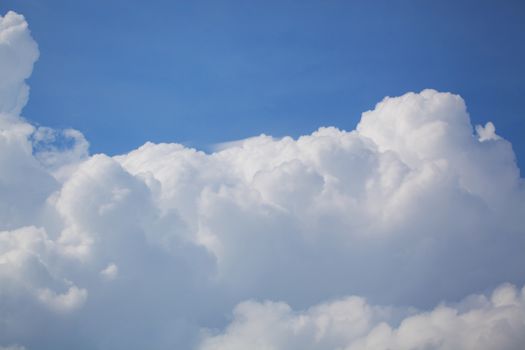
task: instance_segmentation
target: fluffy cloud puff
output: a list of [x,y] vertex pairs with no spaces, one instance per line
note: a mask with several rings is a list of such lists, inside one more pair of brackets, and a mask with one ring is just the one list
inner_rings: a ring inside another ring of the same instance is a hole
[[[364,113],[355,131],[322,128],[305,137],[276,139],[263,135],[236,142],[210,155],[178,144],[147,144],[126,154],[110,157],[103,154],[89,155],[87,142],[79,131],[36,128],[19,115],[29,92],[25,83],[39,54],[23,16],[10,12],[0,19],[0,72],[7,77],[0,84],[0,346],[31,349],[222,348],[267,346],[273,348],[387,348],[474,348],[484,338],[487,348],[509,348],[522,341],[523,296],[507,285],[499,288],[491,299],[476,297],[477,302],[413,314],[401,304],[428,311],[443,300],[455,301],[506,282],[524,285],[525,190],[510,143],[496,134],[494,123],[472,128],[464,101],[457,95],[429,90],[385,99],[372,110]],[[279,303],[242,302],[255,299],[283,301]],[[228,327],[227,315],[235,306],[234,319]],[[224,329],[222,334],[211,333],[210,329]]]
[[2,78],[0,81],[0,112],[10,112],[17,115],[21,110],[27,101],[29,89],[24,80],[31,75],[33,64],[37,59],[39,54],[37,45],[30,35],[27,23],[23,17],[13,12],[8,12],[5,16],[0,19],[0,60],[2,63],[0,66],[0,75]]
[[467,350],[504,349],[522,349],[525,339],[525,289],[518,291],[513,285],[502,285],[492,293],[490,298],[480,295],[472,295],[460,303],[453,305],[443,304],[428,312],[419,312],[380,307],[369,305],[362,297],[351,297],[314,306],[305,311],[295,312],[286,304],[273,302],[259,303],[251,301],[241,303],[234,309],[234,318],[223,334],[213,336],[206,334],[200,348],[201,350],[274,349],[295,349],[396,350],[418,349],[441,350],[463,349]]

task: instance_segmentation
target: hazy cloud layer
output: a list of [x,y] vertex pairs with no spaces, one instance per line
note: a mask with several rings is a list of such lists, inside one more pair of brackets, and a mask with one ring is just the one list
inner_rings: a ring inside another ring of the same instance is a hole
[[461,96],[429,90],[382,100],[372,111],[364,112],[356,130],[350,132],[325,127],[299,139],[259,136],[226,145],[211,155],[176,144],[147,144],[122,156],[89,155],[87,142],[81,132],[33,126],[19,115],[28,97],[27,79],[39,54],[23,17],[11,12],[0,18],[0,288],[0,349],[125,349],[129,348],[274,349],[517,349],[524,335],[524,294],[508,284],[498,288],[491,297],[470,297],[456,306],[436,306],[443,301],[456,302],[474,293],[489,292],[506,281],[522,287],[525,281],[525,190],[510,143],[497,134],[493,122],[473,128]]

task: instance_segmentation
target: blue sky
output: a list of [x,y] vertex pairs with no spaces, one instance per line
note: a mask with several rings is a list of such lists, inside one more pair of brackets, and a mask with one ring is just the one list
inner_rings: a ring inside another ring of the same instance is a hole
[[86,134],[93,152],[122,153],[148,141],[174,141],[205,150],[215,143],[266,133],[276,136],[307,134],[321,126],[330,125],[353,130],[363,111],[370,109],[386,95],[395,96],[428,88],[457,93],[465,98],[474,123],[495,122],[498,132],[511,141],[520,160],[525,157],[525,127],[522,98],[525,93],[525,6],[522,1],[196,1],[157,1],[146,4],[136,1],[4,1],[0,5],[0,12],[13,9],[25,15],[42,54],[30,80],[31,98],[24,115],[35,122],[54,127],[74,127]]

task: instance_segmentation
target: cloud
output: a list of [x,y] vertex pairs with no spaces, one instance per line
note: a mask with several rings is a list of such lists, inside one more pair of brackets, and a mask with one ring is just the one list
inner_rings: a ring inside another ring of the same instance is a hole
[[[266,302],[262,303],[250,301],[239,304],[234,311],[234,318],[222,334],[214,335],[205,334],[199,349],[203,350],[272,349],[298,349],[393,350],[422,349],[435,350],[470,349],[474,350],[497,349],[516,350],[521,349],[525,340],[525,289],[519,291],[512,285],[505,284],[497,288],[489,298],[482,295],[472,295],[460,303],[453,305],[440,305],[428,312],[416,312],[412,310],[396,310],[370,305],[361,297],[351,297],[317,305],[303,311],[294,311],[285,303]],[[400,320],[396,320],[396,314],[404,313]]]
[[37,45],[30,35],[27,23],[23,16],[10,11],[3,17],[0,16],[0,59],[2,64],[0,66],[0,75],[2,78],[0,81],[0,113],[10,113],[18,115],[27,101],[29,89],[24,80],[28,78],[31,74],[34,62],[38,59],[39,54]]
[[487,122],[485,126],[485,127],[478,125],[476,127],[476,131],[479,137],[479,141],[483,142],[484,141],[491,140],[495,140],[499,139],[499,137],[495,132],[495,127],[493,123],[491,122]]
[[83,305],[87,297],[87,291],[73,286],[69,288],[66,292],[62,294],[58,294],[47,288],[39,290],[37,294],[38,299],[47,306],[53,310],[58,312],[62,312],[66,313],[79,308]]
[[[500,288],[493,297],[472,305],[433,308],[443,300],[456,301],[507,282],[522,286],[525,282],[524,186],[510,142],[495,134],[494,124],[473,128],[461,96],[429,90],[386,98],[364,114],[355,131],[324,127],[307,136],[277,139],[263,135],[232,143],[209,154],[174,143],[156,144],[150,142],[126,154],[111,157],[104,154],[89,155],[89,143],[79,131],[35,127],[19,115],[29,92],[25,83],[39,54],[23,16],[10,12],[0,19],[0,71],[10,75],[0,86],[0,313],[0,344],[20,344],[28,349],[85,348],[190,348],[248,344],[286,347],[303,346],[384,348],[385,341],[405,349],[404,344],[467,348],[479,340],[478,330],[501,347],[521,341],[514,316],[522,312],[523,296],[507,285]],[[222,335],[208,335],[200,345],[202,329],[225,329]],[[436,329],[441,319],[450,320],[454,327]],[[493,335],[500,326],[510,344]],[[228,326],[226,316],[234,307],[235,320]],[[499,301],[511,298],[514,306],[500,306]],[[282,300],[261,304],[244,300]],[[408,305],[422,311],[412,315]]]
[[12,345],[8,346],[0,346],[0,350],[26,350],[26,348],[18,345]]
[[105,279],[108,280],[112,280],[116,278],[118,274],[118,266],[113,263],[110,263],[106,268],[100,271],[101,276]]

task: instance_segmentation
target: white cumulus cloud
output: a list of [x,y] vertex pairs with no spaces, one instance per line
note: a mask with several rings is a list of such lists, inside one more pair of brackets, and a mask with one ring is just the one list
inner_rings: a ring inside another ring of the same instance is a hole
[[280,349],[292,350],[296,349],[395,350],[425,349],[432,350],[481,350],[496,349],[515,350],[522,349],[525,339],[525,288],[520,291],[511,285],[502,285],[494,291],[490,298],[480,295],[472,295],[460,303],[453,305],[440,305],[428,312],[417,312],[413,310],[398,310],[370,305],[361,297],[351,297],[314,306],[304,311],[294,311],[285,303],[266,302],[262,303],[250,301],[239,304],[234,311],[234,318],[223,333],[215,335],[205,333],[199,349],[203,350]]
[[[496,133],[494,123],[473,128],[462,97],[429,89],[385,99],[363,114],[357,130],[347,131],[325,126],[307,136],[277,139],[262,135],[223,145],[211,154],[173,143],[148,143],[123,155],[89,154],[89,143],[79,131],[35,127],[19,115],[28,97],[27,79],[39,54],[23,16],[10,12],[0,18],[0,73],[6,77],[0,84],[0,344],[36,349],[74,348],[79,349],[175,348],[232,349],[238,348],[309,349],[454,349],[514,349],[523,339],[523,294],[507,283],[495,291],[492,297],[473,296],[456,305],[438,306],[441,301],[455,302],[508,282],[521,287],[525,282],[525,189],[510,143]],[[226,316],[234,309],[233,321]],[[262,303],[248,300],[274,300]]]

